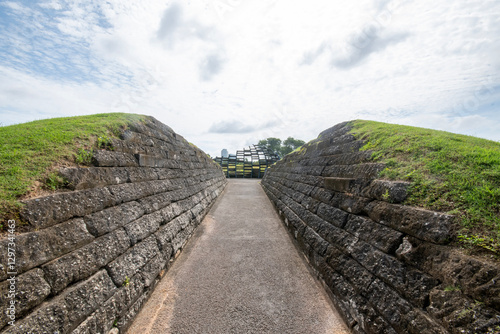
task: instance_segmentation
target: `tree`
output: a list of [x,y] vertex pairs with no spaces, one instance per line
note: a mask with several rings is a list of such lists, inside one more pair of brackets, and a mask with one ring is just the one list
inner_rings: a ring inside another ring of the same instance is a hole
[[265,147],[271,151],[277,154],[280,154],[281,144],[281,139],[277,138],[271,137],[266,139],[258,141],[258,145]]
[[290,153],[296,149],[300,147],[305,144],[305,141],[297,139],[295,139],[292,137],[288,137],[287,139],[283,141],[283,145],[281,147],[281,155],[283,156]]
[[269,149],[270,150],[275,153],[282,157],[287,154],[291,152],[306,143],[302,140],[292,138],[294,137],[288,137],[283,143],[280,138],[269,137],[271,138],[264,139],[259,141],[258,144]]

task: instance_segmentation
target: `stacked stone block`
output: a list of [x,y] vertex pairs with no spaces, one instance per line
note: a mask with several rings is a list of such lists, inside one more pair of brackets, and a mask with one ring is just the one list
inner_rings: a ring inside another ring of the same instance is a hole
[[500,333],[500,268],[496,263],[468,255],[449,244],[453,234],[453,216],[403,205],[409,183],[377,179],[378,173],[386,167],[371,160],[371,152],[359,150],[364,144],[353,135],[349,123],[341,123],[321,133],[319,137],[299,150],[287,156],[268,170],[262,182],[262,186],[278,211],[288,229],[329,293],[335,304],[354,333]]
[[[112,141],[112,149],[94,151],[92,166],[87,168],[65,168],[59,172],[67,179],[72,190],[44,197],[24,201],[21,216],[33,230],[16,236],[16,303],[15,326],[11,326],[5,312],[9,302],[7,294],[10,285],[7,267],[0,267],[0,333],[107,333],[113,328],[125,331],[173,260],[180,251],[224,188],[226,180],[220,167],[205,154],[165,125],[152,118],[146,118],[145,122],[138,122],[122,133],[121,138]],[[8,239],[0,240],[0,249],[7,249]],[[1,252],[0,264],[7,263],[6,252]]]

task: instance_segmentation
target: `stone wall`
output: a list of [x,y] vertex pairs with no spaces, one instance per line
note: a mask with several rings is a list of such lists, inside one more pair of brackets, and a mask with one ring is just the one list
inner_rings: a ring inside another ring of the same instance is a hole
[[329,293],[335,304],[354,333],[500,333],[500,269],[497,263],[490,263],[484,259],[466,255],[457,248],[449,245],[453,230],[452,216],[398,204],[405,200],[408,184],[404,182],[393,182],[376,179],[384,165],[370,162],[371,153],[358,150],[364,145],[352,135],[348,123],[342,123],[322,132],[319,137],[300,150],[287,156],[268,171],[261,184],[292,235]]
[[[226,183],[221,169],[205,153],[191,145],[165,125],[152,118],[147,118],[144,122],[134,124],[121,135],[121,140],[112,140],[112,150],[101,150],[94,152],[92,166],[88,168],[65,168],[60,172],[70,183],[71,191],[25,201],[21,216],[33,230],[15,237],[16,264],[16,281],[11,281],[7,266],[0,268],[0,333],[106,333],[114,327],[123,332],[148,298],[155,286],[223,189]],[[8,294],[12,286],[16,290],[15,326],[9,325]],[[8,238],[0,241],[0,263],[5,265],[7,261]]]

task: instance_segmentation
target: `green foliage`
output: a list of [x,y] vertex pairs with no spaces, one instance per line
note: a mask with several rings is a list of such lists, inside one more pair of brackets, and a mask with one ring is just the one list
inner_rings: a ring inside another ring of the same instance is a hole
[[104,135],[97,138],[97,148],[102,149],[113,150],[112,141],[112,139],[108,136]]
[[463,309],[456,315],[457,319],[460,319],[470,315],[471,313],[475,313],[477,310],[477,309],[481,307],[485,303],[476,300],[471,306],[466,307]]
[[470,307],[462,309],[457,315],[456,314],[457,319],[461,319],[467,316],[474,311],[474,309]]
[[281,146],[281,139],[272,137],[265,139],[259,141],[258,144],[267,148],[273,152],[277,154],[281,153],[280,152]]
[[97,145],[109,145],[111,138],[115,138],[120,131],[128,126],[131,122],[143,119],[142,115],[115,113],[75,117],[55,118],[8,126],[0,127],[0,221],[14,214],[18,209],[18,198],[29,192],[36,180],[46,184],[49,189],[59,186],[60,181],[51,176],[47,180],[47,171],[64,161],[88,161],[88,154],[82,152],[86,149],[88,150]]
[[127,277],[126,275],[125,280],[122,285],[123,286],[128,286],[130,284],[130,280],[128,276]]
[[461,291],[461,287],[459,286],[449,286],[445,287],[444,291],[448,292],[455,291]]
[[468,235],[458,234],[458,240],[467,247],[480,247],[495,253],[500,253],[500,244],[498,240],[494,238],[488,238],[482,237],[475,235]]
[[265,147],[282,157],[290,153],[304,145],[305,143],[303,140],[295,139],[292,137],[288,137],[286,140],[282,141],[278,138],[271,137],[260,141],[259,140],[258,144]]
[[395,180],[406,180],[411,182],[408,197],[404,204],[412,205],[457,215],[460,226],[459,241],[464,245],[479,247],[500,253],[500,143],[479,138],[446,132],[414,127],[389,124],[371,121],[354,121],[352,132],[356,137],[365,140],[365,145],[362,149],[372,151],[373,160],[385,163],[387,167],[381,172],[380,177]]
[[390,194],[389,195],[389,191],[387,188],[385,192],[382,196],[383,200],[389,202],[391,201]]
[[280,152],[282,156],[283,156],[290,153],[296,149],[304,145],[305,141],[292,138],[293,137],[288,137],[287,139],[283,141],[283,144]]
[[90,165],[91,163],[92,158],[93,154],[93,149],[89,149],[89,150],[81,148],[78,148],[75,157],[75,161],[77,164],[86,165]]
[[304,143],[304,145],[297,148],[292,151],[291,153],[295,153],[295,152],[299,154],[304,154],[306,151],[306,146]]
[[55,172],[51,172],[45,181],[45,187],[50,190],[56,190],[64,187],[68,184],[67,180],[66,180]]

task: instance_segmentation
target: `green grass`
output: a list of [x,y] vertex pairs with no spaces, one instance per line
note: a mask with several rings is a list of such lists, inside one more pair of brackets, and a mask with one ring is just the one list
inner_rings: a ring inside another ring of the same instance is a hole
[[15,213],[19,205],[18,199],[30,192],[36,182],[40,182],[46,190],[55,190],[65,182],[52,170],[55,166],[69,162],[81,164],[87,164],[90,160],[89,151],[98,146],[103,147],[109,146],[110,138],[116,137],[122,129],[132,122],[141,120],[143,116],[133,114],[112,113],[86,116],[47,119],[9,126],[0,127],[0,224]]
[[380,177],[393,180],[406,180],[411,182],[408,198],[404,204],[422,207],[455,215],[459,226],[458,241],[465,246],[472,246],[484,248],[496,253],[500,253],[500,143],[474,137],[421,128],[389,124],[371,121],[352,121],[352,133],[367,142],[361,150],[373,150],[373,160],[386,163],[386,169],[381,172]]

